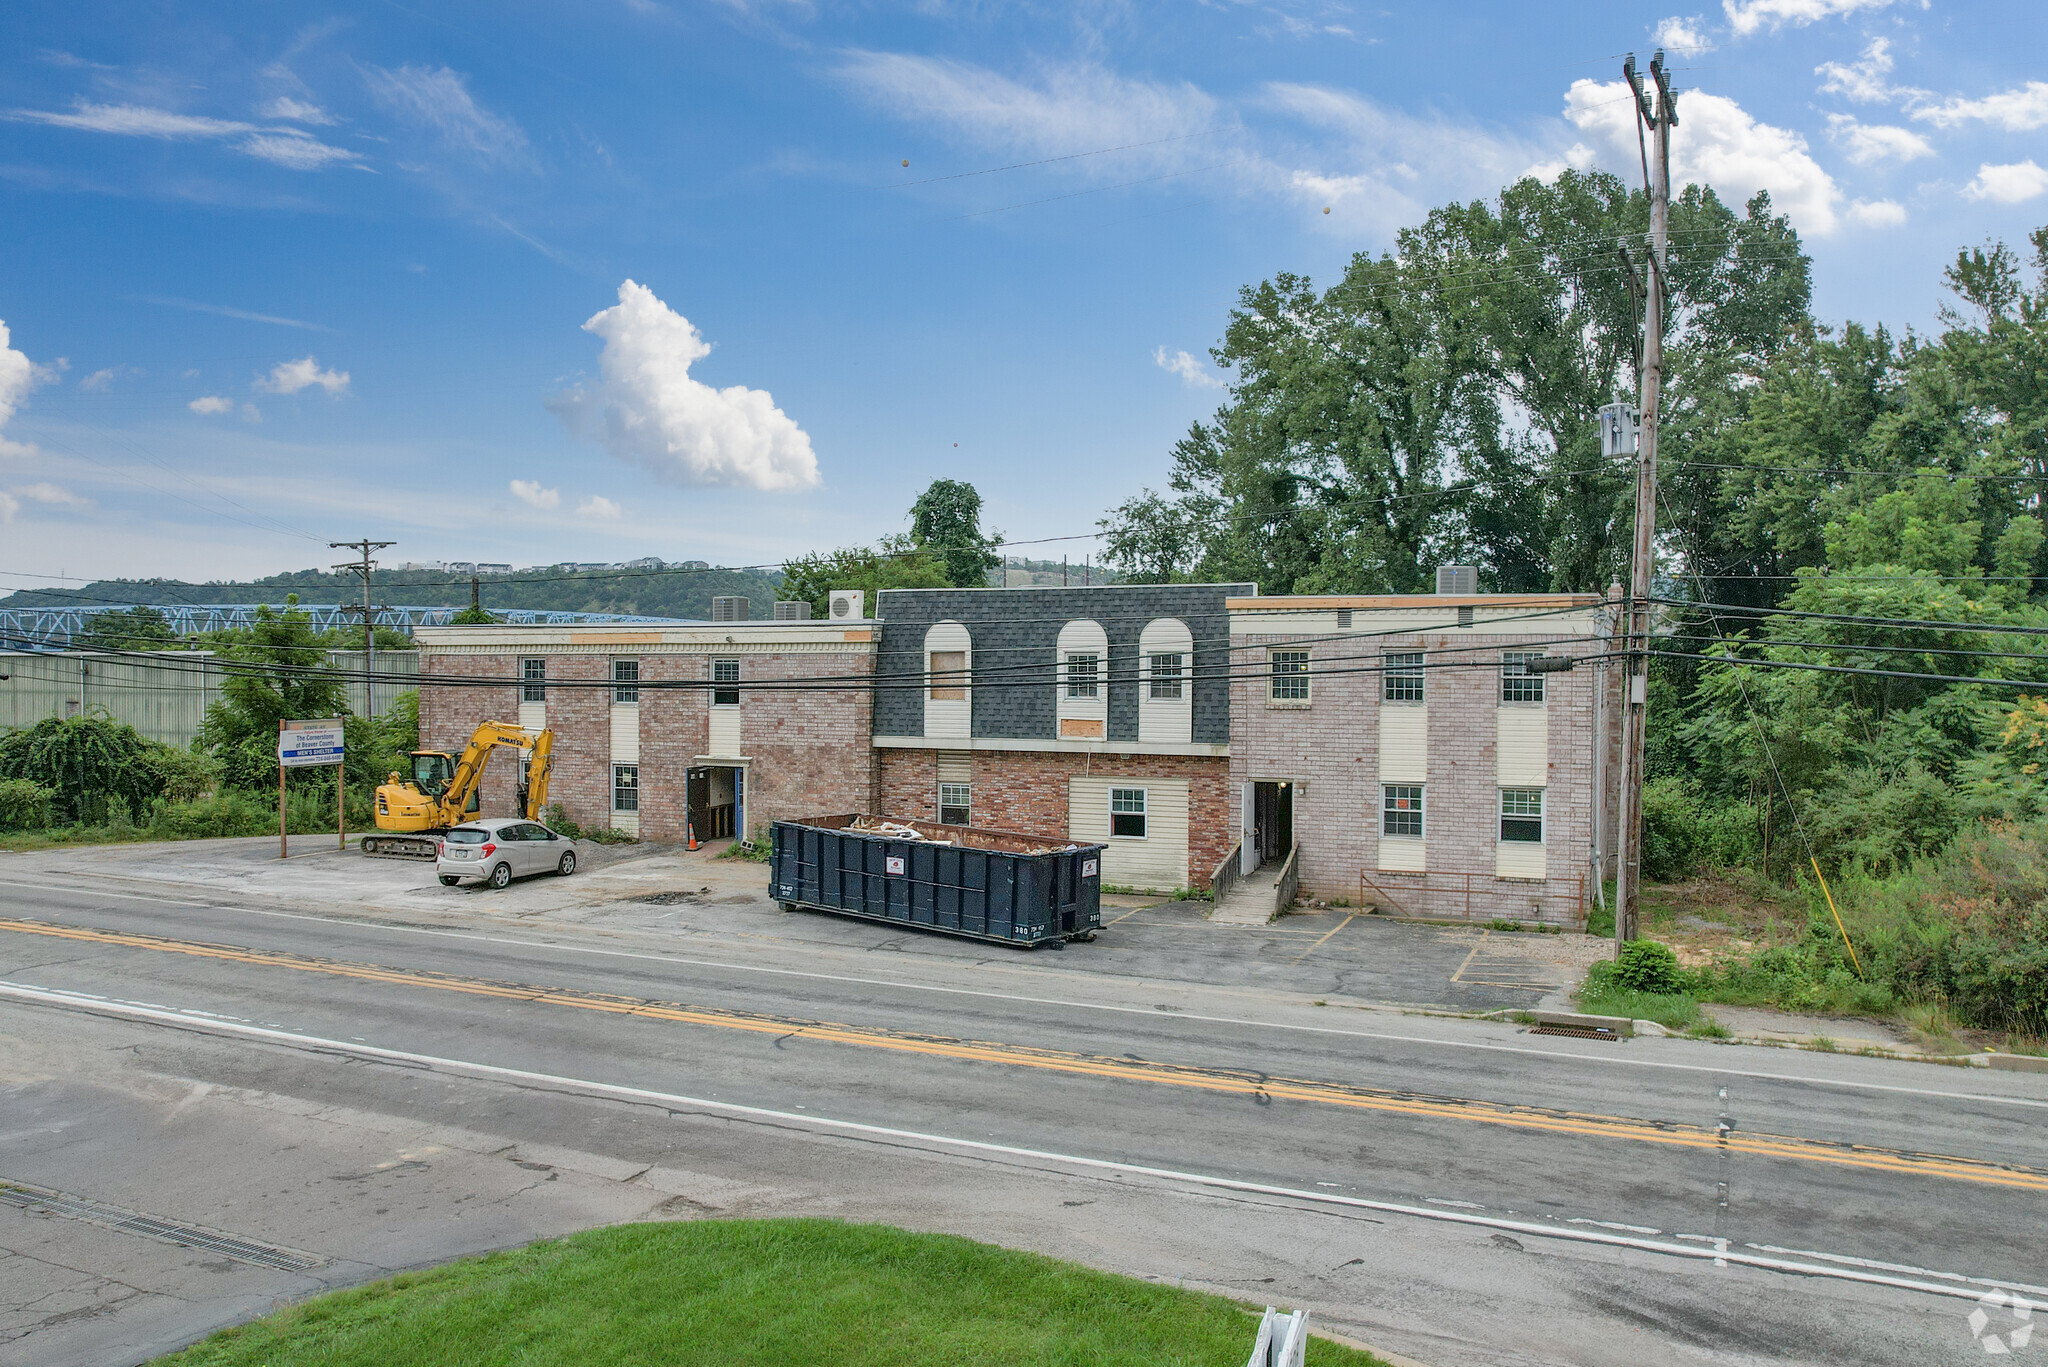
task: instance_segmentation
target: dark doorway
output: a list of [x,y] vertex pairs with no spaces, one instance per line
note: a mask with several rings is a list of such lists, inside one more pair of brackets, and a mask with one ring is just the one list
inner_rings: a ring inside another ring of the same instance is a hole
[[698,766],[688,770],[686,776],[688,818],[695,838],[700,841],[729,837],[739,833],[743,800],[743,769],[736,766]]
[[1254,783],[1254,828],[1260,864],[1281,858],[1291,851],[1294,843],[1292,802],[1294,785],[1285,781]]

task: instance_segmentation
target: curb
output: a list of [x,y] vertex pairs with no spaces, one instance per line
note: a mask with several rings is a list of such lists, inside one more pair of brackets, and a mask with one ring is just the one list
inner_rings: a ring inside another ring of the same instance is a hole
[[1992,1053],[1983,1056],[1985,1066],[1993,1070],[2034,1073],[2048,1073],[2048,1057],[2005,1053]]

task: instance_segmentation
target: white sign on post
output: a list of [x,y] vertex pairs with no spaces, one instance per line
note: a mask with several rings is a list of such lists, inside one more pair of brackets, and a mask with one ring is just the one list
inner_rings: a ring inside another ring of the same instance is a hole
[[284,768],[333,765],[344,762],[344,728],[340,718],[310,721],[286,721],[279,733],[277,757]]

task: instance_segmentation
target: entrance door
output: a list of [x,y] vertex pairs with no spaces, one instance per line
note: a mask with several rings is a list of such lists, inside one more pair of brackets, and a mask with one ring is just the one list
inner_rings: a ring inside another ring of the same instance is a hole
[[1254,785],[1254,834],[1261,863],[1285,857],[1293,848],[1293,784],[1285,781],[1259,782]]
[[699,842],[734,835],[738,804],[741,799],[742,769],[734,766],[701,766],[689,769],[686,776],[687,804],[692,829]]

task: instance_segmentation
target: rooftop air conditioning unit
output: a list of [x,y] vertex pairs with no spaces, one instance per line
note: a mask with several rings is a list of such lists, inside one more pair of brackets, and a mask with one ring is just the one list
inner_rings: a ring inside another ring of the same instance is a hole
[[749,620],[750,603],[748,598],[739,596],[717,596],[712,599],[712,622],[736,622]]
[[1436,594],[1441,595],[1473,595],[1478,592],[1477,579],[1477,568],[1473,566],[1447,565],[1436,568]]
[[829,593],[829,613],[832,620],[858,620],[864,618],[864,590],[836,590]]
[[805,600],[779,600],[774,603],[774,621],[802,621],[809,620],[811,616],[811,604]]

